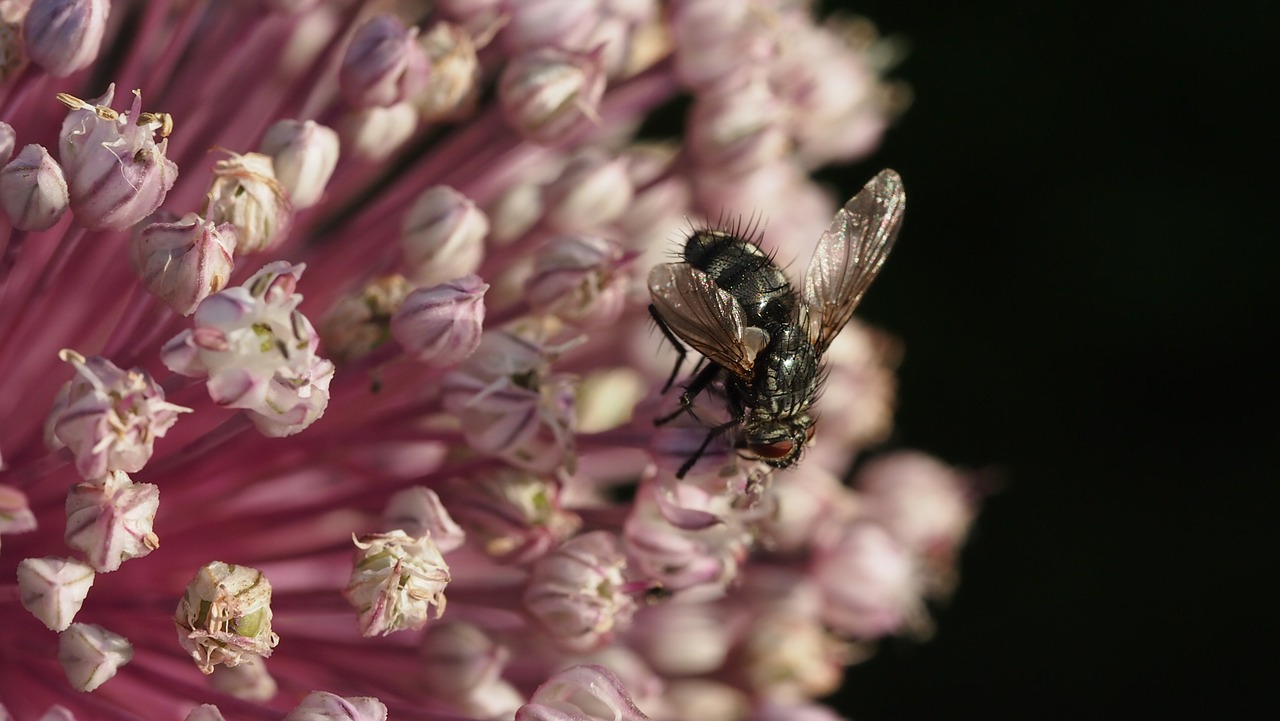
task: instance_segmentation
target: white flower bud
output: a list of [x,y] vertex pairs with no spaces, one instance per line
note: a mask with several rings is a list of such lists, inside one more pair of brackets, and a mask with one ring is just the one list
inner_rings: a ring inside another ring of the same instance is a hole
[[389,106],[410,98],[422,88],[430,71],[430,64],[424,51],[417,42],[418,28],[407,28],[395,15],[379,14],[368,19],[356,29],[344,56],[339,76],[340,87],[347,102],[354,107]]
[[546,632],[559,644],[570,651],[589,651],[607,643],[618,629],[628,626],[636,608],[635,602],[626,589],[624,574],[627,564],[616,537],[607,531],[594,531],[569,540],[534,566],[524,596],[525,606]]
[[338,126],[343,147],[349,147],[355,156],[370,162],[379,162],[386,159],[403,146],[414,135],[419,121],[417,109],[410,103],[402,102],[388,107],[366,107],[347,114]]
[[43,146],[32,144],[24,147],[17,157],[0,169],[0,206],[9,217],[16,228],[29,231],[47,230],[58,222],[70,206],[67,184],[61,167]]
[[94,571],[86,564],[73,559],[48,557],[25,559],[18,564],[17,577],[21,604],[51,630],[60,632],[68,628],[81,607],[94,580]]
[[543,188],[543,197],[548,219],[557,229],[568,231],[587,231],[600,228],[621,216],[632,200],[633,192],[625,159],[609,157],[598,149],[590,148],[578,153],[567,163],[559,176]]
[[357,550],[353,571],[343,594],[359,613],[358,623],[364,636],[384,635],[401,630],[420,628],[425,625],[434,605],[434,617],[439,618],[445,607],[444,591],[450,580],[449,569],[438,549],[427,535],[414,538],[399,530],[386,533],[372,534],[354,540]]
[[67,545],[86,554],[89,562],[98,572],[116,571],[124,561],[148,555],[159,546],[159,540],[152,529],[159,502],[158,487],[152,484],[135,484],[123,471],[112,471],[100,482],[83,482],[73,486],[66,499],[67,524],[65,538]]
[[484,257],[485,249],[484,241],[489,229],[488,219],[470,198],[447,186],[435,186],[422,193],[406,214],[401,241],[409,274],[420,285],[434,285],[472,274],[478,270]]
[[210,685],[214,688],[243,700],[264,703],[271,700],[276,694],[278,686],[275,680],[267,670],[265,661],[261,657],[249,655],[239,665],[233,666],[220,665],[215,667],[209,678]]
[[305,696],[301,703],[285,716],[284,721],[387,721],[387,709],[378,699],[371,697],[357,697],[343,698],[327,692],[314,691]]
[[380,346],[389,339],[391,318],[411,291],[411,286],[402,275],[390,275],[374,279],[358,293],[342,297],[324,318],[320,331],[326,349],[339,363],[349,361],[364,355]]
[[[12,485],[0,484],[0,534],[18,534],[32,531],[37,528],[37,523],[26,496],[22,491]],[[0,461],[0,468],[4,467]]]
[[214,561],[201,568],[188,584],[174,616],[180,644],[191,656],[200,670],[208,676],[218,665],[237,666],[255,656],[269,657],[279,641],[279,636],[271,630],[271,584],[257,569]]
[[225,287],[234,267],[234,254],[237,244],[236,230],[229,222],[217,225],[190,212],[180,220],[172,223],[152,223],[134,234],[130,243],[131,260],[146,289],[175,311],[185,316],[191,315],[202,300]]
[[483,297],[489,286],[477,276],[470,275],[438,286],[416,290],[409,295],[391,319],[391,331],[394,338],[403,346],[410,357],[432,368],[446,368],[460,363],[472,354],[480,344],[485,312]]
[[383,526],[388,530],[401,530],[411,537],[415,538],[428,535],[441,553],[448,553],[461,547],[465,540],[465,532],[453,519],[443,505],[435,491],[423,486],[417,486],[397,492],[389,499],[382,515]]
[[[78,721],[73,713],[66,707],[56,704],[49,707],[44,714],[40,717],[39,721]],[[8,721],[8,717],[0,717],[3,718]]]
[[26,16],[23,27],[23,37],[29,58],[53,77],[65,77],[89,65],[97,58],[105,30],[110,7],[109,0],[34,0]]
[[439,22],[418,40],[430,60],[431,72],[424,86],[412,99],[422,118],[428,122],[453,119],[472,111],[478,93],[480,73],[477,51],[471,36],[464,29],[446,22]]
[[596,116],[596,110],[603,95],[606,80],[598,52],[580,54],[548,47],[519,54],[508,62],[499,80],[498,95],[505,116],[510,124],[530,140],[543,144],[552,144],[564,138],[588,119]]
[[[12,126],[0,120],[0,163],[7,163],[12,156],[14,148],[16,147],[16,134]],[[0,37],[0,47],[4,47],[3,42],[3,37]]]
[[211,704],[202,704],[189,712],[183,721],[226,721],[218,708]]
[[336,167],[339,156],[339,139],[336,131],[312,121],[280,120],[267,130],[260,146],[260,152],[272,156],[275,177],[288,190],[294,209],[303,209],[311,207],[318,203]]
[[540,311],[553,314],[569,323],[581,327],[599,327],[616,321],[625,304],[628,279],[623,271],[628,262],[619,246],[610,240],[593,236],[573,234],[553,238],[540,248],[535,258],[533,271],[526,282],[525,296],[532,307]]
[[279,245],[285,238],[291,221],[292,209],[286,189],[276,178],[271,157],[260,153],[250,153],[243,155],[233,153],[231,158],[217,162],[213,168],[214,176],[207,198],[204,216],[213,224],[229,223],[235,228],[237,240],[236,251],[242,254],[268,251]]
[[58,661],[64,670],[71,685],[78,690],[86,692],[93,691],[115,675],[119,667],[130,661],[133,655],[133,648],[127,639],[95,625],[75,623],[59,635]]

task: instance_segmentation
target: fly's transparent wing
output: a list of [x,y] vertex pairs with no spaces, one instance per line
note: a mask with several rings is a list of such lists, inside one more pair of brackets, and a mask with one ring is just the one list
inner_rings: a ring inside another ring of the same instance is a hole
[[755,356],[762,344],[759,336],[764,331],[746,327],[743,311],[733,296],[717,286],[709,276],[685,263],[671,263],[655,266],[650,273],[648,283],[652,300],[660,315],[674,333],[707,358],[740,378],[750,379]]
[[905,194],[901,178],[895,171],[886,169],[879,173],[837,213],[829,227],[822,235],[806,272],[803,295],[808,335],[820,354],[848,322],[867,289],[880,271],[895,241],[905,206]]

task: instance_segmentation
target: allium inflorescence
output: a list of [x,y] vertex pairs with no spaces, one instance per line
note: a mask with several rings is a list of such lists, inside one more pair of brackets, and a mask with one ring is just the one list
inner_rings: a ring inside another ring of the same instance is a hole
[[[0,718],[575,719],[793,719],[831,716],[816,703],[881,636],[928,632],[927,601],[953,589],[955,559],[975,512],[967,477],[922,453],[883,453],[842,484],[856,455],[888,436],[898,342],[855,321],[827,354],[828,404],[813,450],[797,468],[774,472],[714,443],[682,480],[674,475],[724,408],[714,389],[677,422],[653,428],[675,401],[659,392],[675,358],[651,327],[643,280],[689,230],[739,216],[768,219],[759,241],[784,260],[804,256],[835,212],[838,200],[809,176],[817,168],[866,156],[903,103],[904,91],[880,77],[894,49],[860,19],[815,20],[807,4],[778,0],[468,0],[373,2],[351,0],[0,0],[0,650]],[[682,98],[690,109],[679,137],[639,137],[637,128]]]

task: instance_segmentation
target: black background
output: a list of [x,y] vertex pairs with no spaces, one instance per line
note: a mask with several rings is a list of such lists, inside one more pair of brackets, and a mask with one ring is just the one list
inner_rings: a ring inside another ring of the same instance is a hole
[[836,704],[856,721],[940,719],[1222,718],[1250,703],[1242,718],[1280,718],[1275,538],[1280,478],[1272,459],[1280,424],[1276,344],[1280,321],[1276,162],[1265,147],[1280,123],[1262,116],[1261,103],[1280,100],[1275,23],[1224,4],[1100,4],[1052,2],[877,0],[849,6],[911,42],[911,56],[892,74],[912,84],[916,101],[873,158],[831,177],[850,192],[881,167],[895,167],[906,180],[910,208],[894,255],[859,311],[862,317],[899,335],[906,343],[895,445],[921,447],[956,463],[998,474],[1005,488],[988,499],[963,558],[960,589],[947,607],[936,610],[939,632],[929,643],[887,642],[874,660],[851,669]]

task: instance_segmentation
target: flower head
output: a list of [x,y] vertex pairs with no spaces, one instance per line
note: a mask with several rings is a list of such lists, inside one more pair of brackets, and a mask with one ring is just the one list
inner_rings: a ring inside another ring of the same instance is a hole
[[[694,228],[743,229],[732,218],[763,218],[757,240],[768,254],[817,241],[838,207],[813,171],[869,153],[906,95],[880,77],[895,49],[862,22],[818,23],[809,4],[777,0],[440,0],[434,3],[285,0],[162,3],[145,0],[0,0],[0,427],[0,580],[0,678],[30,696],[0,710],[23,718],[372,719],[543,721],[832,718],[818,702],[876,637],[927,630],[927,604],[953,588],[953,564],[976,510],[964,475],[924,456],[894,455],[858,466],[854,488],[840,483],[855,456],[889,435],[898,344],[881,332],[854,325],[824,355],[830,379],[812,454],[783,472],[738,455],[739,427],[749,412],[715,363],[672,373],[676,353],[654,328],[644,280]],[[680,130],[652,139],[653,119],[676,101],[691,108]],[[769,332],[744,326],[740,346],[759,356]],[[687,408],[662,387],[692,387]]]

